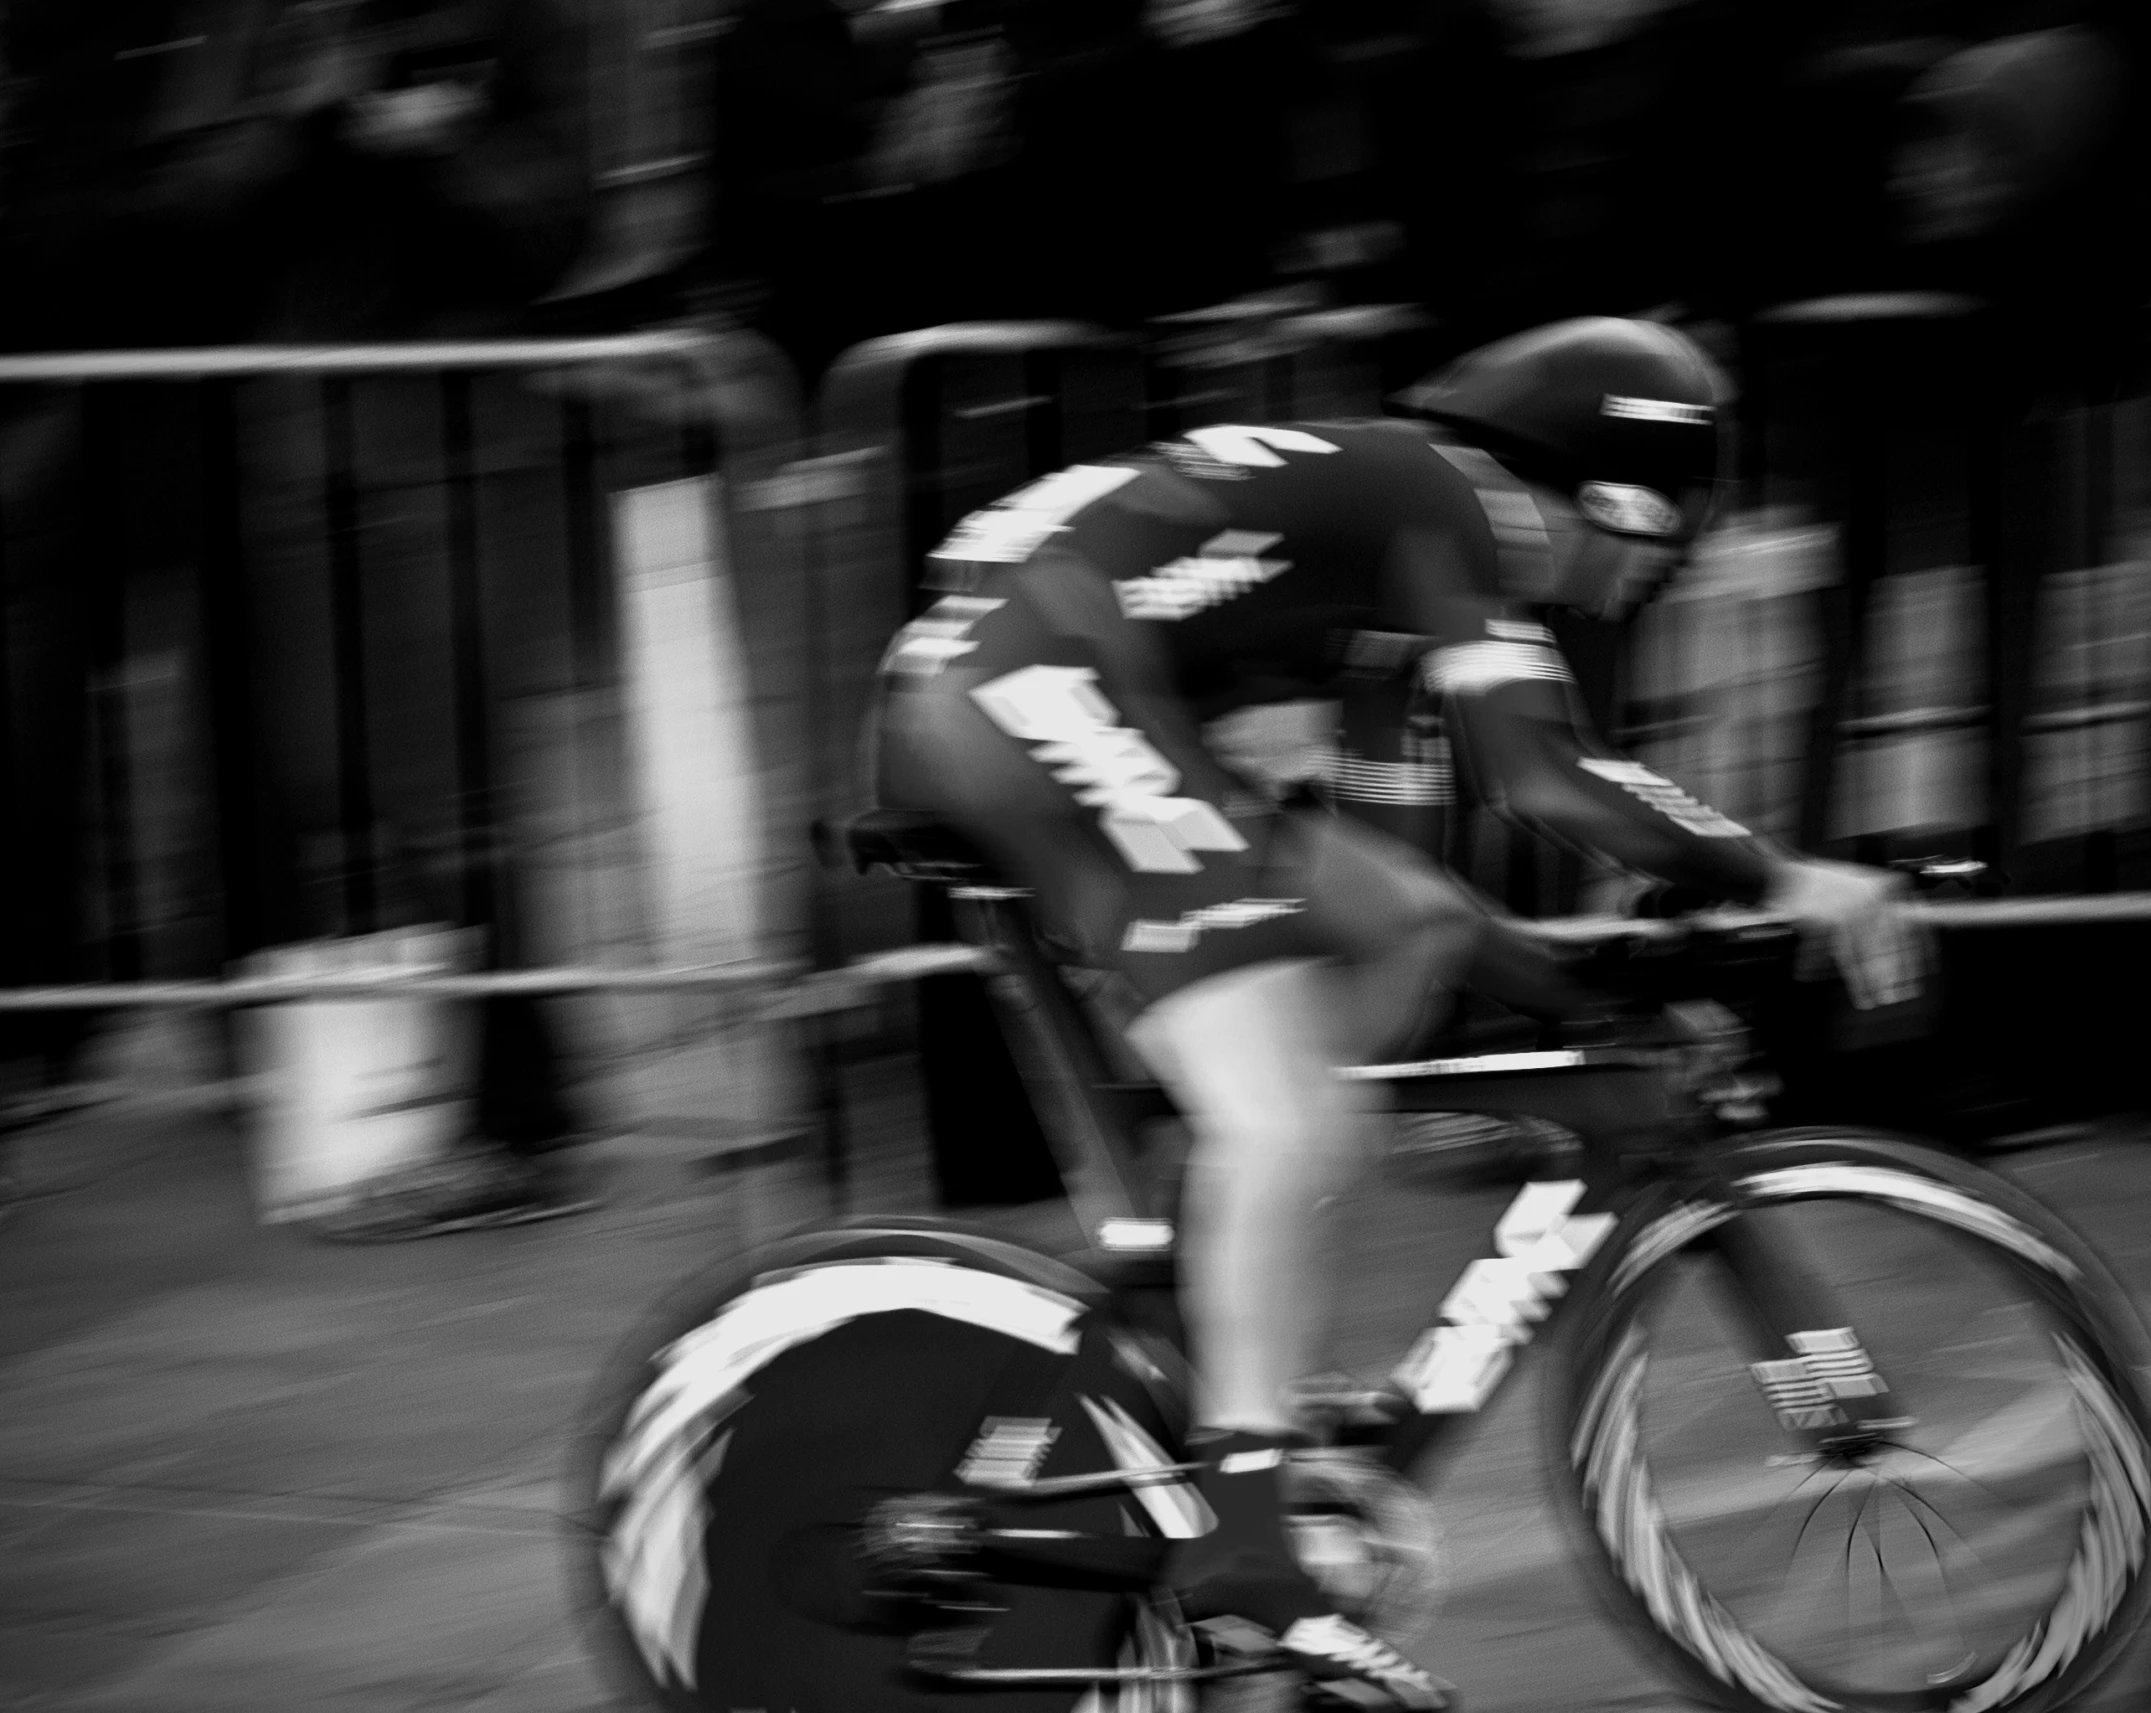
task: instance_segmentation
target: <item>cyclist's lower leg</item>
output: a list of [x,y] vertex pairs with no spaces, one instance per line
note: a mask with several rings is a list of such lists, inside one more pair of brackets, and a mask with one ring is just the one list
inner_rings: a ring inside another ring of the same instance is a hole
[[1286,1403],[1287,1384],[1314,1369],[1327,1318],[1329,1273],[1322,1212],[1369,1158],[1372,1130],[1361,1089],[1332,1075],[1335,1065],[1364,1059],[1399,1031],[1399,1017],[1443,1002],[1477,934],[1471,918],[1419,922],[1391,939],[1384,956],[1353,963],[1275,962],[1213,977],[1160,1002],[1139,1018],[1131,1036],[1189,1115],[1193,1137],[1181,1221],[1183,1309],[1198,1377],[1197,1442],[1207,1465],[1199,1481],[1218,1526],[1182,1551],[1173,1576],[1192,1615],[1246,1617],[1270,1630],[1310,1673],[1374,1685],[1400,1706],[1442,1705],[1434,1679],[1330,1610],[1330,1602],[1298,1566],[1285,1537],[1278,1469],[1295,1428]]

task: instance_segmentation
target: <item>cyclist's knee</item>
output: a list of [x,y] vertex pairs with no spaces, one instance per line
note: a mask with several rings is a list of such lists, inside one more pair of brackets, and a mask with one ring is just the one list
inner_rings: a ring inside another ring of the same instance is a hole
[[1247,966],[1207,978],[1152,1004],[1128,1026],[1128,1040],[1207,1129],[1231,1139],[1231,1146],[1274,1152],[1330,1154],[1356,1148],[1366,1100],[1362,1091],[1331,1074],[1343,1046],[1338,1039],[1338,997],[1334,965],[1303,959]]

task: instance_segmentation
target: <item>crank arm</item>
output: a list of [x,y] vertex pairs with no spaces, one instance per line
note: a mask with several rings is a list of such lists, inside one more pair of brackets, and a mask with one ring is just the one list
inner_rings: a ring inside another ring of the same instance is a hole
[[955,1667],[944,1669],[913,1659],[913,1669],[943,1681],[992,1686],[1039,1688],[1200,1682],[1283,1671],[1291,1665],[1282,1653],[1266,1659],[1220,1665],[1177,1667],[1122,1666],[1095,1668],[1013,1668]]
[[972,1663],[991,1633],[991,1626],[970,1625],[925,1632],[914,1638],[909,1651],[911,1669],[942,1681],[1008,1687],[1071,1687],[1204,1682],[1274,1673],[1297,1669],[1289,1655],[1271,1645],[1267,1635],[1240,1621],[1226,1619],[1197,1626],[1210,1635],[1214,1658],[1210,1664],[1092,1667],[988,1667]]
[[971,1480],[966,1485],[1012,1500],[1047,1500],[1135,1490],[1139,1488],[1186,1483],[1203,1466],[1190,1462],[1135,1469],[1121,1469],[1024,1481]]
[[1003,1687],[1044,1688],[1204,1682],[1290,1670],[1292,1661],[1280,1651],[1207,1665],[1079,1667],[990,1667],[968,1663],[984,1636],[976,1631],[929,1632],[915,1639],[907,1659],[912,1670],[944,1682]]

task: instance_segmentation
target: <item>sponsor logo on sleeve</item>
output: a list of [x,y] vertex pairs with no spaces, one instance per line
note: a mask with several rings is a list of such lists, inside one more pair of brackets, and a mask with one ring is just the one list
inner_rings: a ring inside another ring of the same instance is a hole
[[1749,829],[1701,803],[1672,782],[1633,761],[1585,757],[1577,764],[1583,769],[1618,786],[1687,831],[1703,837],[1748,837]]
[[1202,869],[1196,851],[1244,852],[1248,845],[1216,806],[1202,799],[1171,795],[1181,781],[1178,771],[1138,730],[1118,724],[1118,711],[1097,688],[1093,669],[1032,665],[972,688],[969,693],[998,727],[1031,747],[1031,755],[1074,793],[1077,802],[1100,809],[1099,825],[1129,867],[1140,872],[1193,873]]
[[1133,620],[1178,620],[1229,600],[1281,574],[1291,566],[1291,560],[1258,557],[1283,538],[1277,533],[1227,530],[1206,541],[1195,556],[1176,557],[1139,578],[1115,581],[1113,586],[1123,613]]

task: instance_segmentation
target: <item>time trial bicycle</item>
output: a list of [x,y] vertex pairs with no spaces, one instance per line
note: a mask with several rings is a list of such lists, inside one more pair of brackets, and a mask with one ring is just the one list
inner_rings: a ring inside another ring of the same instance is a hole
[[[1636,925],[1592,954],[1592,977],[1637,999],[1633,1015],[1579,1039],[1340,1070],[1386,1089],[1397,1112],[1487,1113],[1545,1122],[1576,1142],[1519,1190],[1389,1377],[1310,1382],[1299,1402],[1324,1444],[1292,1464],[1295,1542],[1344,1610],[1409,1646],[1442,1580],[1427,1499],[1411,1478],[1449,1460],[1530,1345],[1551,1347],[1545,1464],[1577,1557],[1621,1627],[1681,1691],[1747,1713],[2051,1713],[2111,1667],[2144,1618],[2151,1521],[2151,1347],[2123,1289],[2059,1217],[1998,1172],[1907,1137],[1849,1128],[1755,1129],[1757,1089],[1725,1008],[1790,967],[1782,925],[1729,918]],[[990,986],[1091,1247],[1057,1256],[940,1218],[832,1220],[691,1280],[626,1341],[600,1382],[577,1444],[574,1567],[607,1653],[652,1706],[723,1713],[944,1713],[948,1709],[1179,1713],[1223,1681],[1284,1666],[1256,1634],[1186,1623],[1158,1578],[1171,1543],[1206,1527],[1185,1447],[1188,1385],[1172,1303],[1170,1184],[1146,1138],[1171,1104],[1138,1076],[1079,973],[1055,962],[1013,889],[942,825],[883,812],[846,829],[852,858],[948,890],[962,937],[991,954]]]

